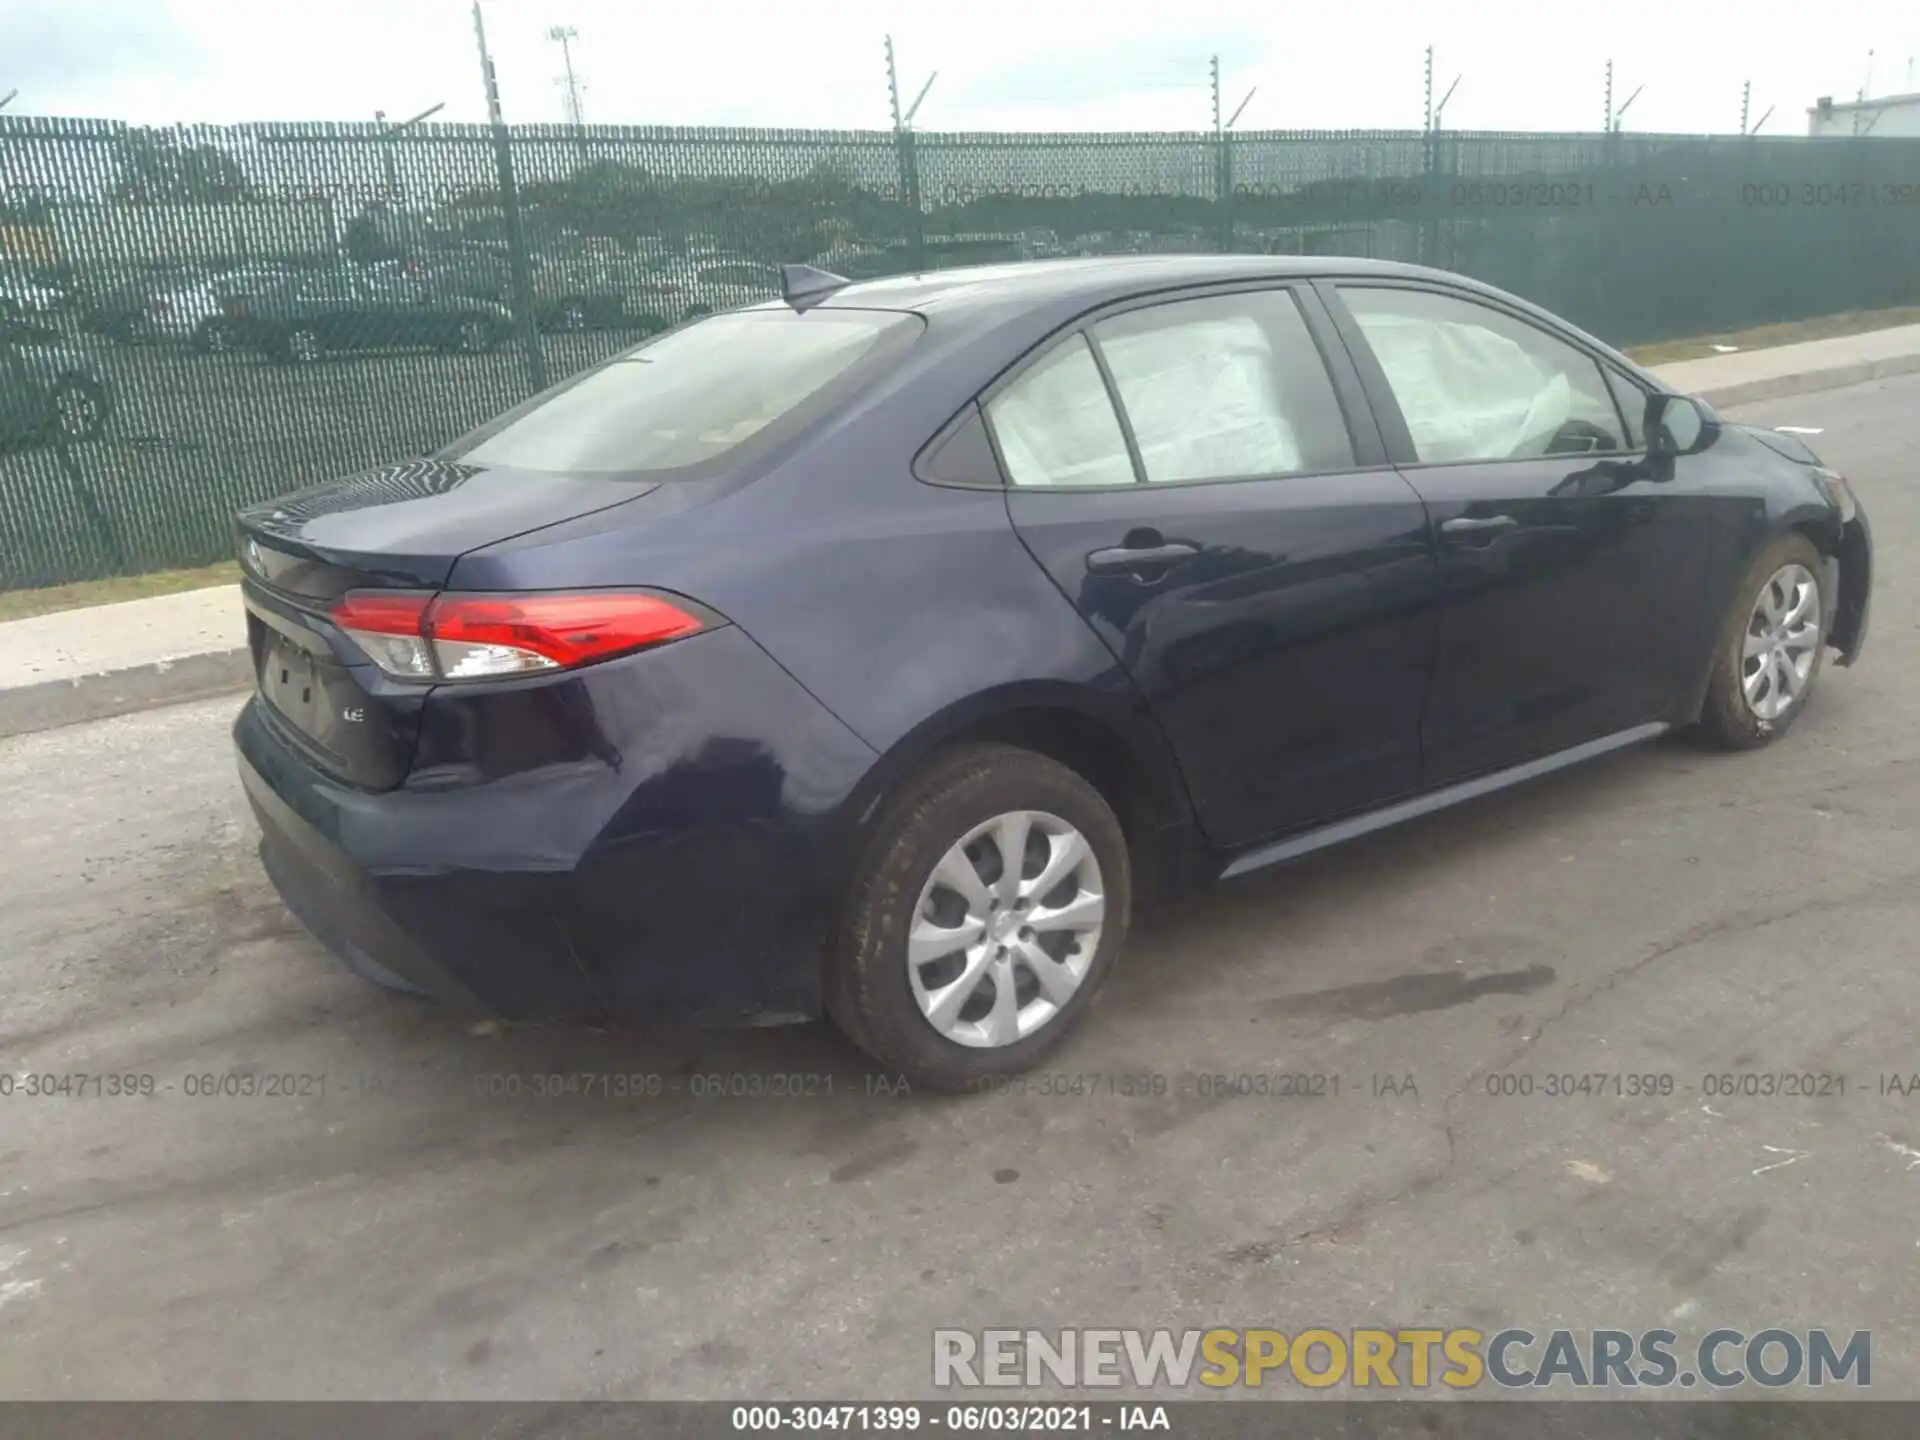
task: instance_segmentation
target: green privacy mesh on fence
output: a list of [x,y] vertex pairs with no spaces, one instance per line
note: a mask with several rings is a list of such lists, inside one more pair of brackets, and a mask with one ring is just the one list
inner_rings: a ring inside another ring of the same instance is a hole
[[778,262],[806,261],[854,278],[951,265],[1087,254],[1217,251],[1367,255],[1454,268],[1527,296],[1620,345],[1920,300],[1920,140],[1335,132],[1030,135],[465,126],[273,125],[157,129],[0,116],[0,589],[205,562],[228,555],[233,509],[337,473],[425,452],[554,380],[696,314],[774,295]]

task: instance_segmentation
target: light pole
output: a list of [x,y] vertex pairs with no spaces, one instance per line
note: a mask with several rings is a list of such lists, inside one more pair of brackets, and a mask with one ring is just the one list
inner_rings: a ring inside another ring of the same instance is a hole
[[559,44],[563,52],[564,81],[567,91],[567,120],[576,127],[583,127],[584,118],[580,87],[571,56],[571,44],[578,39],[578,31],[570,25],[556,25],[549,28],[546,38]]
[[382,155],[385,195],[388,200],[397,202],[400,198],[397,169],[391,143],[395,138],[444,109],[444,102],[440,102],[406,120],[390,125],[386,125],[386,111],[375,110],[374,121],[381,126]]
[[568,121],[575,130],[580,154],[580,163],[584,168],[589,160],[584,131],[584,112],[581,92],[582,88],[573,64],[571,46],[578,38],[577,30],[571,25],[553,25],[547,32],[548,39],[559,44],[562,50],[564,69],[563,81],[567,93],[566,108]]
[[547,387],[547,372],[534,312],[531,270],[512,166],[511,139],[504,120],[495,68],[488,49],[480,0],[473,0],[472,14],[494,148],[500,201],[506,228],[516,327],[526,363],[529,381],[535,393]]

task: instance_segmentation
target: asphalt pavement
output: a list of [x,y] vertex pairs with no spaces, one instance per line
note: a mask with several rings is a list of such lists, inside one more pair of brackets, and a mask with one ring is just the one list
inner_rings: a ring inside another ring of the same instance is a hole
[[[1328,853],[1149,918],[1085,1028],[1026,1091],[951,1100],[897,1092],[824,1027],[676,1036],[482,1026],[367,987],[330,962],[282,910],[259,871],[226,736],[234,697],[0,740],[0,1075],[14,1078],[0,1105],[0,1395],[25,1398],[728,1398],[930,1395],[934,1327],[1474,1326],[1872,1330],[1875,1397],[1919,1399],[1920,1096],[1882,1092],[1920,1068],[1920,845],[1920,606],[1911,559],[1920,545],[1920,375],[1752,406],[1735,418],[1820,428],[1812,443],[1850,475],[1876,527],[1879,564],[1871,639],[1859,666],[1827,670],[1811,710],[1776,748],[1729,758],[1666,741]],[[1548,1094],[1554,1076],[1653,1076],[1639,1094]],[[83,1094],[30,1095],[25,1076],[79,1074]],[[1263,1076],[1319,1076],[1317,1099],[1282,1098]],[[1791,1098],[1771,1076],[1825,1077]]]

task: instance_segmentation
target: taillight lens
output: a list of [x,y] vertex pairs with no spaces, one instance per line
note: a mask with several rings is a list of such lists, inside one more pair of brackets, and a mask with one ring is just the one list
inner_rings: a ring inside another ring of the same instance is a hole
[[631,591],[523,594],[444,594],[437,597],[411,592],[351,592],[333,609],[332,618],[385,673],[401,679],[431,681],[480,680],[569,669],[695,633],[706,626],[702,618],[662,597]]
[[402,679],[429,680],[436,678],[430,641],[425,630],[425,617],[434,597],[430,594],[363,592],[351,592],[332,610],[331,619],[386,673]]

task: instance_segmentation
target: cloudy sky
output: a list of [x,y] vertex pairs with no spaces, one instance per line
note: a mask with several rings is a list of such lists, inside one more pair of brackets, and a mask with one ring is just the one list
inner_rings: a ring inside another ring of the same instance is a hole
[[[637,5],[621,0],[483,0],[510,122],[561,121],[560,49],[545,37],[552,24],[574,26],[589,122],[874,128],[888,123],[881,41],[892,31],[909,95],[932,69],[940,74],[918,117],[922,129],[1189,129],[1208,123],[1207,56],[1221,55],[1229,108],[1257,85],[1241,128],[1418,128],[1422,118],[1422,47],[1435,44],[1438,89],[1463,75],[1444,117],[1450,129],[1595,129],[1602,123],[1605,61],[1614,59],[1616,101],[1645,85],[1623,122],[1627,130],[1735,131],[1743,79],[1753,81],[1753,118],[1773,105],[1768,133],[1805,133],[1805,110],[1821,94],[1849,100],[1870,78],[1872,96],[1920,89],[1920,5],[1911,0],[1838,0],[1768,9],[1731,0],[1620,0],[1571,8],[1497,0],[1442,10],[1400,0],[1354,0],[1302,10],[1261,0],[1193,0],[1179,5],[1132,0],[833,0],[811,7],[752,0]],[[134,122],[365,119],[381,108],[397,119],[443,100],[448,121],[484,117],[469,6],[454,0],[0,0],[0,91],[21,90],[8,112],[100,117]]]

